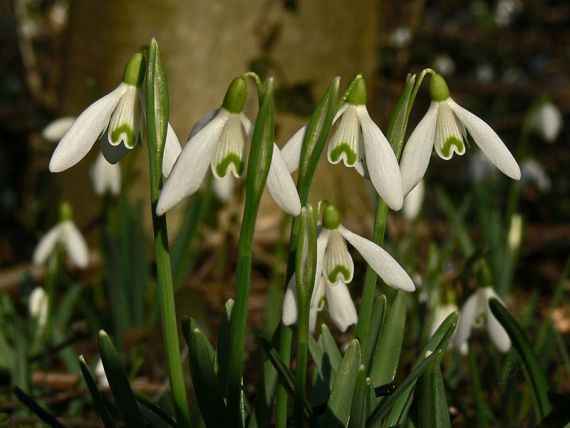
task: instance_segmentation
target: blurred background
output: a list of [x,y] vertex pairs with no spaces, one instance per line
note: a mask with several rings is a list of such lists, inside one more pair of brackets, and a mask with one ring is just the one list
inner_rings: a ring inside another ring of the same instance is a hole
[[[56,387],[37,375],[56,372],[60,375],[77,373],[71,361],[78,352],[95,353],[94,331],[105,326],[129,352],[132,374],[154,393],[160,393],[165,374],[160,349],[147,352],[147,345],[157,340],[148,203],[148,161],[144,150],[137,150],[122,163],[123,191],[119,197],[96,195],[90,176],[97,150],[65,173],[49,174],[48,163],[56,144],[42,137],[43,128],[58,117],[78,115],[87,105],[118,86],[126,59],[153,36],[159,41],[170,90],[171,122],[183,145],[194,123],[207,112],[219,107],[230,79],[248,70],[276,79],[277,143],[281,146],[305,122],[334,75],[342,76],[344,85],[359,71],[367,78],[369,111],[384,132],[402,90],[406,75],[430,67],[445,76],[454,99],[489,123],[499,134],[522,166],[523,179],[516,185],[490,167],[473,146],[447,163],[434,156],[426,177],[426,193],[420,216],[389,215],[388,247],[420,282],[454,283],[468,252],[478,250],[490,254],[498,288],[514,314],[528,320],[529,331],[538,334],[544,319],[550,320],[551,344],[568,343],[570,332],[569,286],[564,271],[570,248],[570,126],[570,4],[566,1],[487,0],[483,1],[310,0],[270,0],[112,1],[19,0],[0,2],[0,293],[4,321],[22,316],[30,291],[45,280],[45,268],[31,264],[32,253],[40,238],[57,222],[60,202],[69,201],[74,210],[74,220],[86,238],[91,253],[87,270],[65,267],[60,296],[76,289],[57,337],[45,345],[46,349],[70,339],[67,357],[32,356],[29,382],[47,394],[55,388],[61,397],[54,401],[58,411],[78,416],[69,410],[78,394],[79,377]],[[241,191],[239,183],[227,204],[206,190],[169,214],[180,313],[192,313],[215,332],[224,301],[233,295],[235,256],[241,210]],[[274,325],[280,314],[263,312],[268,299],[280,300],[286,250],[287,222],[273,201],[266,196],[258,224],[250,320],[254,329],[263,329],[263,319]],[[367,237],[371,235],[373,198],[369,188],[354,171],[322,160],[310,200],[328,199],[339,206],[345,224]],[[524,224],[522,241],[506,255],[505,245],[513,214],[520,214]],[[429,106],[429,92],[424,84],[412,110],[410,133]],[[9,359],[0,357],[1,386],[15,382]],[[0,343],[0,355],[13,346],[7,329]],[[255,117],[256,95],[251,87],[247,115]],[[546,359],[551,374],[569,360]],[[566,392],[570,388],[569,371],[555,380]],[[474,411],[467,403],[459,421],[468,422]],[[469,292],[457,285],[458,305]],[[420,332],[425,319],[419,315],[413,328]],[[0,412],[18,407],[9,400]],[[358,302],[359,285],[353,293]]]

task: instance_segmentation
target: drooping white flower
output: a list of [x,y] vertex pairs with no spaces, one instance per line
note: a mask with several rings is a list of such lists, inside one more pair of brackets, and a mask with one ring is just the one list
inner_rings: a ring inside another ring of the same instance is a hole
[[[73,166],[85,157],[97,140],[101,139],[101,151],[109,162],[116,163],[141,141],[144,123],[144,109],[142,97],[142,83],[144,79],[144,59],[141,53],[136,53],[128,62],[123,75],[123,80],[117,88],[92,104],[79,115],[61,139],[50,160],[49,167],[50,172],[61,172]],[[169,173],[176,158],[181,151],[180,144],[172,128],[169,123],[167,131],[163,162],[163,172],[165,176]],[[49,136],[55,136],[67,123],[62,122],[50,130]]]
[[[311,299],[311,329],[315,329],[316,313],[326,307],[331,318],[340,330],[344,331],[357,321],[356,312],[346,284],[351,283],[354,272],[354,263],[348,251],[346,242],[350,243],[386,284],[395,289],[411,292],[415,290],[415,286],[411,278],[392,256],[376,244],[346,229],[340,222],[340,216],[333,206],[329,205],[325,209],[323,216],[323,223],[317,239],[316,266],[315,282]],[[285,325],[291,325],[296,322],[298,311],[297,307],[295,274],[293,275],[287,287],[283,304],[282,320]]]
[[[244,158],[246,135],[249,141],[251,123],[243,112],[246,99],[246,83],[244,77],[237,77],[231,84],[225,97],[222,107],[208,114],[195,125],[186,144],[165,184],[156,208],[157,215],[161,215],[198,190],[206,174],[209,166],[216,179],[224,179],[230,175],[238,178],[244,169]],[[293,181],[278,147],[274,144],[272,157],[267,182],[269,192],[278,205],[288,213],[295,216],[301,212],[301,204]]]
[[31,317],[36,320],[36,323],[39,330],[43,329],[47,323],[49,307],[48,302],[48,296],[42,287],[36,287],[31,293],[29,297],[28,304],[28,310]]
[[511,252],[516,252],[520,247],[522,239],[523,231],[523,222],[522,217],[518,212],[512,216],[508,233],[507,240],[509,248]]
[[511,341],[506,331],[492,313],[489,305],[489,301],[492,297],[500,300],[492,287],[484,287],[479,289],[467,299],[461,309],[457,328],[454,339],[454,347],[457,349],[464,347],[471,334],[473,328],[480,328],[485,326],[488,334],[495,347],[501,352],[507,352],[511,346]]
[[543,193],[550,191],[551,187],[551,181],[546,171],[542,165],[537,160],[533,159],[527,159],[522,163],[521,170],[521,186],[524,187],[532,183]]
[[109,388],[109,382],[101,359],[99,359],[95,368],[95,374],[99,388]]
[[[359,174],[370,179],[375,189],[391,209],[398,210],[402,208],[403,200],[402,183],[396,158],[390,144],[377,125],[373,122],[366,108],[366,89],[364,80],[360,78],[355,85],[345,104],[340,108],[334,120],[337,125],[332,135],[328,146],[327,157],[330,163],[336,164],[342,161],[345,166],[355,168]],[[293,135],[283,148],[282,153],[290,172],[295,171],[299,166],[302,144],[306,127],[303,127]]]
[[88,263],[89,255],[86,243],[83,237],[71,219],[71,207],[67,204],[62,204],[60,220],[58,224],[48,231],[42,238],[36,247],[33,254],[33,260],[34,264],[39,265],[44,264],[60,244],[64,248],[70,260],[79,268],[85,268]]
[[421,209],[423,202],[425,191],[425,185],[423,179],[408,193],[404,199],[403,210],[404,217],[405,217],[409,220],[414,220],[418,215]]
[[117,195],[120,193],[121,185],[121,169],[119,164],[112,164],[107,161],[101,152],[98,156],[96,161],[91,170],[91,176],[95,191],[99,195],[104,195],[108,192],[113,195]]
[[509,177],[518,180],[521,176],[519,165],[497,134],[482,120],[456,103],[449,95],[449,91],[443,78],[437,74],[433,74],[430,83],[432,101],[428,111],[411,135],[404,149],[400,166],[401,170],[404,194],[409,193],[419,182],[425,174],[433,149],[443,160],[450,160],[454,153],[461,155],[465,153],[464,134],[467,130],[481,150],[496,167]]
[[63,117],[56,119],[48,124],[42,131],[42,137],[46,140],[52,142],[59,142],[75,121],[77,118],[69,116],[67,117]]
[[556,140],[563,126],[563,118],[559,109],[551,102],[544,102],[535,114],[534,123],[535,128],[545,141],[551,143]]

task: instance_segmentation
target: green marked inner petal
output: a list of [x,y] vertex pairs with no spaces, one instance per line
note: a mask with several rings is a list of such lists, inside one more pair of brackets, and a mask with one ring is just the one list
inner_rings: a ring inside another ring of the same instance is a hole
[[344,152],[346,161],[345,160],[346,165],[351,167],[355,165],[357,161],[357,154],[351,147],[348,142],[340,142],[335,146],[330,155],[332,161],[336,163],[340,161],[340,160]]
[[328,277],[329,282],[333,283],[333,284],[337,282],[339,275],[342,275],[343,282],[348,282],[350,278],[350,270],[345,266],[341,265],[337,265],[329,272]]
[[442,154],[447,158],[451,157],[453,153],[453,147],[455,147],[455,152],[462,155],[465,151],[465,147],[463,141],[455,136],[450,136],[444,143],[441,149]]
[[110,137],[112,145],[118,145],[122,140],[126,147],[130,149],[134,148],[136,142],[135,139],[135,134],[133,129],[127,124],[123,124],[118,127],[112,130]]
[[244,165],[243,161],[242,161],[241,157],[234,153],[229,153],[221,162],[216,165],[216,172],[219,177],[225,177],[231,164],[234,164],[235,171],[238,176],[242,173]]

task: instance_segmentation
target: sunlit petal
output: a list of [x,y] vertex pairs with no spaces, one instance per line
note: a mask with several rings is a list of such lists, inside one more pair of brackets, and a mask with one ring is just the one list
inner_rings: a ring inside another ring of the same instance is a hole
[[286,164],[277,145],[274,144],[272,158],[270,167],[266,183],[269,191],[272,197],[275,201],[284,211],[293,216],[298,216],[301,210],[301,205],[298,193],[294,182],[290,174]]

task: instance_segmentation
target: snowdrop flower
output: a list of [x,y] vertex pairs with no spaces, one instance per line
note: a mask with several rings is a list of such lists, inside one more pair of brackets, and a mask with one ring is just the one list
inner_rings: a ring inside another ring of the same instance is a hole
[[533,159],[529,159],[522,162],[521,172],[522,176],[521,181],[521,186],[524,187],[530,184],[530,183],[534,183],[540,191],[544,193],[549,191],[551,188],[551,182],[549,177],[544,168],[537,160]]
[[425,185],[423,179],[407,194],[404,200],[403,209],[403,213],[405,218],[409,220],[414,220],[418,215],[421,209],[424,197],[425,191]]
[[63,117],[56,119],[48,124],[42,131],[42,137],[46,140],[52,142],[59,142],[75,121],[77,118],[69,116],[67,117]]
[[[209,167],[216,179],[226,179],[230,174],[237,178],[244,170],[245,135],[249,138],[251,123],[243,112],[247,94],[246,80],[241,76],[233,80],[227,91],[222,105],[219,109],[209,113],[194,126],[187,143],[177,160],[171,173],[163,188],[156,210],[157,214],[161,215],[198,190]],[[272,158],[267,183],[269,192],[278,205],[288,213],[295,216],[301,212],[301,204],[293,181],[278,147],[274,144]]]
[[95,375],[97,379],[99,388],[109,388],[109,384],[103,364],[101,359],[99,359],[97,364],[95,368]]
[[[124,70],[122,82],[116,89],[91,105],[82,113],[76,119],[60,141],[50,160],[49,166],[50,172],[61,172],[73,166],[85,157],[97,140],[101,138],[101,150],[109,162],[116,163],[141,141],[144,122],[144,108],[142,98],[142,87],[145,69],[144,59],[142,53],[136,53],[131,57]],[[179,142],[172,128],[168,124],[163,164],[163,174],[168,175],[176,158],[181,151]]]
[[563,118],[559,109],[551,102],[544,102],[536,113],[534,121],[534,127],[544,140],[550,143],[554,142],[558,136],[563,126]]
[[121,185],[121,169],[119,164],[110,164],[105,158],[101,152],[98,156],[96,161],[91,170],[91,176],[95,191],[99,195],[104,195],[108,192],[113,195],[117,195],[120,193]]
[[71,206],[67,203],[63,203],[60,208],[60,222],[44,235],[34,250],[33,259],[34,264],[39,265],[44,264],[60,244],[65,249],[68,256],[73,263],[80,268],[84,268],[87,266],[89,257],[87,245],[83,237],[71,219],[72,215]]
[[454,338],[454,348],[459,349],[465,346],[473,328],[479,328],[485,325],[490,339],[500,352],[507,352],[511,346],[511,341],[506,331],[492,313],[489,304],[490,298],[496,298],[500,300],[492,287],[488,286],[479,289],[468,298],[461,309],[457,329]]
[[518,212],[512,216],[508,233],[507,238],[508,245],[511,252],[516,252],[520,247],[522,241],[523,229],[523,222],[522,217]]
[[[322,226],[317,239],[317,254],[315,282],[311,299],[311,325],[313,330],[316,320],[316,312],[324,308],[325,302],[330,316],[340,330],[344,331],[357,321],[356,312],[346,284],[351,283],[354,273],[354,263],[348,251],[346,241],[350,243],[361,255],[364,259],[387,284],[393,288],[410,292],[415,290],[415,286],[412,280],[403,268],[384,250],[379,246],[368,240],[346,229],[340,222],[340,215],[334,206],[329,205],[324,209]],[[283,305],[282,320],[285,325],[292,325],[297,321],[297,307],[295,275],[292,275],[286,290]]]
[[454,153],[462,156],[465,152],[464,134],[466,129],[481,150],[494,165],[506,175],[516,180],[520,179],[521,174],[519,166],[514,158],[497,134],[484,121],[460,106],[450,97],[447,85],[442,76],[433,73],[430,83],[430,89],[432,101],[428,111],[411,135],[404,149],[400,166],[402,177],[404,194],[409,193],[419,182],[425,174],[433,148],[442,159],[447,160],[451,159]]
[[[364,79],[360,78],[354,87],[346,102],[339,110],[335,118],[338,124],[330,140],[327,153],[327,157],[330,163],[336,164],[342,161],[345,166],[355,168],[361,175],[369,178],[377,192],[392,210],[402,209],[403,201],[402,183],[396,158],[394,152],[385,136],[371,118],[366,107],[366,89]],[[304,135],[306,127],[302,127],[286,144],[282,152],[290,172],[292,172],[298,168]]]
[[439,54],[433,61],[433,68],[438,72],[443,75],[448,76],[453,74],[455,70],[455,64],[453,60],[449,55],[445,54]]
[[29,297],[28,306],[29,313],[32,318],[36,320],[37,327],[41,331],[45,326],[47,322],[48,314],[48,297],[43,288],[41,287],[36,287],[32,292]]

